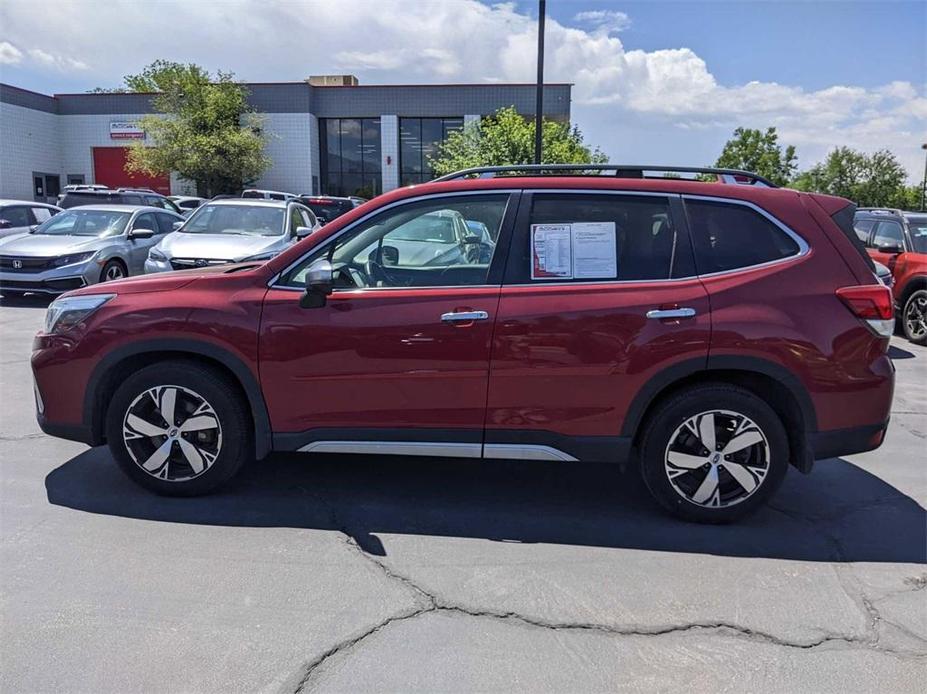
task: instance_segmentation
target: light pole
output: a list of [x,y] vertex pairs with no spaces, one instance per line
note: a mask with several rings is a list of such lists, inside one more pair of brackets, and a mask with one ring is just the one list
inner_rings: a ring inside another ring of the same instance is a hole
[[534,164],[540,164],[542,155],[542,127],[543,91],[544,45],[546,0],[539,0],[538,37],[537,66],[536,103],[535,125]]
[[922,150],[925,150],[925,165],[924,178],[922,181],[922,189],[921,212],[927,212],[927,143],[922,144],[922,145]]

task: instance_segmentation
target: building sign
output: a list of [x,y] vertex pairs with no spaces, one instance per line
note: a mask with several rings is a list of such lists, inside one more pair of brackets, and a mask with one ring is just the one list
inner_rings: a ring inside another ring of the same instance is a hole
[[145,133],[136,121],[114,121],[110,123],[110,139],[145,139]]

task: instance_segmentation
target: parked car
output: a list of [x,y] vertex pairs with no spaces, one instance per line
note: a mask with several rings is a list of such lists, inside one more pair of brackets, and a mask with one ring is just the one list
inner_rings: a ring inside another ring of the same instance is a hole
[[318,230],[321,226],[309,209],[297,203],[271,200],[245,200],[238,198],[211,201],[197,209],[185,223],[151,249],[144,270],[150,273],[247,261],[265,261],[285,250],[298,240]]
[[186,216],[191,212],[206,202],[208,201],[204,198],[192,196],[168,196],[168,200],[174,203],[183,215]]
[[67,209],[78,206],[103,204],[108,205],[117,204],[121,205],[148,206],[164,209],[181,215],[181,209],[166,197],[155,192],[136,189],[121,188],[116,190],[104,189],[66,191],[59,199],[59,204],[61,208]]
[[245,189],[242,194],[241,198],[248,198],[274,200],[290,200],[298,197],[294,194],[285,192],[257,189]]
[[891,289],[894,283],[893,277],[890,269],[881,263],[874,261],[875,273],[880,282]]
[[352,210],[358,206],[353,199],[344,197],[300,195],[297,200],[302,204],[311,209],[322,224],[327,224],[343,214]]
[[866,247],[870,257],[890,268],[894,280],[893,293],[900,327],[907,339],[916,344],[927,345],[927,213],[916,213],[884,208],[859,208],[854,217],[854,228],[858,237]]
[[59,204],[61,200],[66,192],[71,192],[83,190],[107,190],[108,186],[101,184],[66,184],[57,197],[57,201]]
[[142,274],[149,249],[171,231],[174,223],[183,220],[181,216],[171,211],[146,206],[98,205],[65,210],[46,221],[31,233],[0,239],[0,293],[7,296],[32,292],[55,294],[92,284]]
[[[118,465],[137,483],[160,494],[191,495],[210,492],[232,477],[244,463],[276,450],[624,463],[639,465],[651,493],[662,506],[686,520],[727,522],[761,506],[778,487],[790,464],[807,474],[816,460],[871,450],[883,442],[891,408],[894,370],[887,354],[892,325],[891,296],[853,232],[853,204],[841,198],[754,185],[596,176],[521,175],[497,178],[447,179],[393,191],[342,217],[263,264],[208,268],[123,281],[111,287],[81,289],[53,302],[32,356],[40,425],[47,433],[96,445],[108,443]],[[419,261],[441,253],[403,254],[393,240],[434,216],[484,224],[496,242],[490,259],[450,253],[446,265]],[[186,224],[211,211],[220,212],[224,203],[210,203]]]
[[49,204],[29,201],[9,200],[0,200],[0,238],[28,232],[33,226],[43,223],[59,212],[62,208]]

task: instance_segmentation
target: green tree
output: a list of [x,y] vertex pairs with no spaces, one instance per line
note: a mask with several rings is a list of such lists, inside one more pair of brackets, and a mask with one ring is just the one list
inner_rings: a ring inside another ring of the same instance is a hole
[[916,189],[905,185],[907,174],[904,168],[892,153],[886,150],[880,150],[870,155],[845,147],[838,147],[828,154],[824,161],[798,175],[792,183],[793,187],[799,190],[824,193],[843,197],[852,200],[861,206],[887,206],[914,210],[917,203]]
[[221,193],[235,193],[259,177],[271,163],[265,154],[261,118],[248,108],[246,88],[234,81],[231,73],[220,72],[214,77],[197,65],[158,60],[148,66],[139,74],[125,77],[127,91],[153,93],[152,104],[159,114],[145,116],[139,121],[153,147],[137,141],[130,149],[126,170],[154,175],[172,171],[196,183],[198,195],[209,197]]
[[[535,125],[533,119],[525,119],[512,107],[506,107],[476,123],[471,123],[461,130],[452,133],[437,149],[436,155],[429,160],[437,176],[472,167],[529,164],[534,161]],[[585,145],[579,128],[545,118],[542,123],[542,163],[606,163],[608,158],[597,148],[593,149]]]
[[734,132],[732,138],[727,141],[715,165],[715,167],[741,169],[761,175],[777,185],[787,185],[797,168],[797,157],[795,147],[790,145],[783,149],[778,140],[778,135],[775,127],[770,127],[764,132],[757,129],[737,128]]

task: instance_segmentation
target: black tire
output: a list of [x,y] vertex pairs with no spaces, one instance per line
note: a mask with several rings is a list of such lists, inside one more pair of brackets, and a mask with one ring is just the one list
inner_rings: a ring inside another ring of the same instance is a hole
[[101,270],[99,281],[101,283],[118,279],[121,279],[129,276],[128,270],[123,262],[117,259],[112,259],[107,261]]
[[[106,413],[106,433],[109,447],[119,467],[133,480],[145,488],[158,494],[172,496],[194,496],[210,493],[232,478],[248,460],[253,459],[253,429],[247,404],[236,385],[220,371],[192,361],[171,361],[152,364],[131,375],[117,388]],[[140,433],[127,426],[131,407],[134,416],[141,416],[146,425],[165,428],[164,436],[149,436],[151,431]],[[170,399],[162,397],[171,389],[176,389],[168,411],[175,411],[173,427],[166,429],[163,407],[157,405],[157,397],[166,402]],[[216,426],[201,427],[204,430],[183,432],[183,424],[195,417],[201,422],[211,418]],[[147,472],[142,466],[144,462],[157,465],[162,455],[166,455],[163,467]],[[206,404],[208,410],[197,404],[201,400]],[[194,460],[202,469],[197,471],[193,464]]]
[[907,298],[901,312],[900,318],[904,335],[910,342],[920,345],[927,345],[927,289],[917,289]]
[[[646,423],[640,447],[642,475],[647,487],[657,502],[668,511],[685,520],[702,523],[728,523],[749,514],[765,503],[780,485],[787,471],[789,452],[787,436],[781,420],[770,406],[747,390],[733,385],[719,383],[692,386],[673,395],[658,405]],[[731,426],[747,423],[755,426],[745,428],[741,434],[762,437],[761,441],[725,456]],[[698,416],[713,412],[711,419],[705,419],[706,426],[717,421],[714,451],[703,446],[703,437],[686,428],[686,421],[703,422]],[[710,489],[714,483],[716,490],[706,501],[707,505],[695,502],[703,489]],[[685,463],[678,467],[668,460],[672,456]],[[750,490],[738,481],[738,477],[755,486]],[[707,452],[703,464],[692,465]]]

